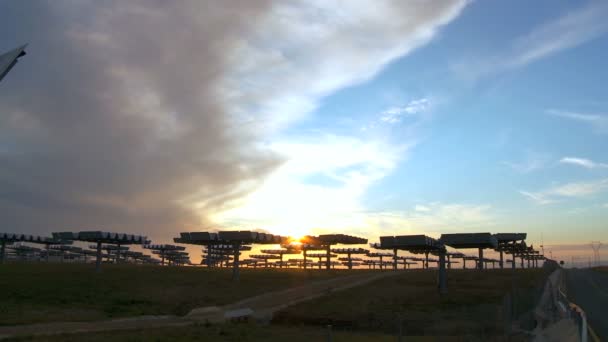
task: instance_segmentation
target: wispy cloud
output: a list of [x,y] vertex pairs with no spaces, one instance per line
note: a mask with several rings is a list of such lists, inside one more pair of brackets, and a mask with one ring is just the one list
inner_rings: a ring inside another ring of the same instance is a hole
[[531,192],[523,191],[520,190],[519,193],[540,205],[548,204],[556,202],[556,200],[548,198],[547,194],[541,193],[535,193]]
[[360,231],[366,231],[366,235],[374,237],[385,235],[406,234],[418,234],[422,233],[437,237],[442,233],[451,232],[465,232],[488,228],[496,224],[498,218],[490,205],[482,204],[458,203],[447,203],[434,202],[415,205],[411,210],[397,211],[367,212],[357,213],[361,226],[366,227]]
[[517,172],[522,173],[529,173],[541,169],[546,166],[550,158],[550,156],[544,153],[540,153],[532,151],[527,151],[523,160],[518,162],[514,162],[504,161],[500,163],[509,167]]
[[598,163],[588,159],[583,158],[571,157],[565,157],[560,160],[560,163],[574,165],[583,167],[589,169],[604,168],[608,168],[608,164],[604,163]]
[[551,244],[543,246],[548,250],[559,251],[582,251],[587,252],[591,249],[590,248],[589,244]]
[[608,15],[608,3],[601,1],[592,2],[588,5],[542,25],[515,41],[514,46],[515,56],[507,65],[515,67],[521,66],[551,55],[566,49],[575,47],[600,36],[608,31],[608,21],[605,20]]
[[608,190],[608,178],[586,182],[572,182],[552,187],[543,191],[535,192],[523,191],[519,191],[521,194],[539,204],[547,204],[556,202],[560,199],[569,198],[581,198],[591,196]]
[[420,212],[427,212],[431,210],[428,206],[422,205],[416,205],[414,209],[415,211]]
[[567,197],[582,197],[591,195],[608,190],[608,179],[603,179],[596,181],[588,182],[568,183],[551,189],[550,193],[560,196]]
[[608,115],[604,114],[594,114],[565,111],[558,110],[552,109],[545,111],[550,115],[577,121],[591,126],[597,133],[601,133],[603,134],[608,133]]
[[395,124],[401,122],[406,116],[418,114],[424,112],[428,110],[430,106],[430,101],[427,97],[410,101],[407,105],[400,107],[392,107],[382,112],[381,116],[380,121],[390,124]]
[[608,15],[608,3],[603,1],[592,1],[587,5],[556,18],[534,28],[526,34],[517,38],[501,52],[494,55],[486,56],[482,59],[475,59],[475,64],[468,61],[454,63],[451,69],[466,80],[472,81],[491,74],[517,68],[550,56],[567,49],[573,48],[599,37],[608,32],[608,23],[605,19]]

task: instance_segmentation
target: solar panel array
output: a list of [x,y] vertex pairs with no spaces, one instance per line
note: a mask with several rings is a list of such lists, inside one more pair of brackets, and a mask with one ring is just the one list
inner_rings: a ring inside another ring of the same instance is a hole
[[[95,257],[98,262],[123,262],[164,264],[166,260],[173,265],[192,264],[183,244],[203,245],[203,263],[208,266],[230,266],[238,270],[239,264],[250,267],[318,267],[333,268],[340,266],[350,269],[358,267],[379,267],[383,269],[392,265],[393,269],[403,268],[422,263],[422,268],[429,268],[430,263],[449,268],[454,264],[462,263],[462,268],[467,268],[467,262],[475,262],[478,269],[488,265],[504,267],[503,253],[509,254],[524,267],[525,260],[529,267],[536,267],[538,262],[545,259],[538,250],[525,244],[526,233],[472,233],[444,234],[438,239],[423,235],[397,235],[380,237],[380,242],[369,245],[374,251],[358,247],[333,247],[338,244],[349,245],[367,244],[367,239],[344,234],[326,234],[315,236],[306,236],[296,243],[286,237],[262,232],[240,230],[213,232],[184,232],[174,239],[176,245],[164,244],[151,244],[145,236],[101,231],[57,232],[51,237],[46,237],[23,234],[0,233],[3,257],[6,253],[9,257],[37,259],[59,256],[63,259],[80,260]],[[458,249],[477,248],[480,252],[479,256],[466,255],[459,252],[447,251],[446,247]],[[247,255],[254,244],[269,245],[279,245],[280,248],[261,249],[259,254]],[[69,245],[73,241],[93,242],[91,250]],[[482,249],[491,249],[499,253],[500,259],[483,257]],[[39,249],[20,245],[10,246],[11,243],[36,243],[45,245],[47,249]],[[128,245],[140,244],[144,250],[149,250],[152,255],[130,250]],[[399,255],[402,251],[414,254],[424,254],[423,258]],[[283,255],[301,255],[303,257],[284,260]],[[243,253],[248,257],[240,261]],[[319,260],[311,261],[306,258],[314,258]],[[512,261],[512,268],[518,263]],[[430,258],[434,254],[438,259]],[[331,259],[338,257],[337,262]]]
[[143,245],[149,243],[146,236],[100,231],[82,231],[78,232],[56,232],[52,233],[53,237],[60,240],[66,240],[104,243],[125,245],[130,244],[139,244]]

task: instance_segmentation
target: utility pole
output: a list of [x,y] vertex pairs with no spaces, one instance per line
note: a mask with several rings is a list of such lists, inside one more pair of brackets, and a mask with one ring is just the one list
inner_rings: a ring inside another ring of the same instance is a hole
[[593,262],[595,266],[599,266],[600,262],[600,254],[599,252],[602,245],[603,244],[599,241],[592,241],[590,244],[591,247],[593,251]]
[[544,247],[544,243],[543,234],[541,231],[541,243],[540,247],[543,255],[545,255]]

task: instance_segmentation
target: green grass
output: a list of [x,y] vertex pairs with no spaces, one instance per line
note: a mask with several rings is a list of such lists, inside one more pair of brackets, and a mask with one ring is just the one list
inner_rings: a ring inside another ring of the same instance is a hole
[[[40,342],[44,341],[53,342],[77,342],[81,341],[96,342],[112,341],[117,342],[126,341],[130,342],[145,341],[174,341],[178,342],[197,341],[230,342],[234,341],[251,342],[257,341],[264,342],[296,342],[327,341],[328,331],[326,327],[310,327],[262,326],[254,324],[225,324],[206,326],[202,325],[177,328],[167,328],[132,331],[119,331],[103,333],[95,333],[34,337],[26,337],[11,339],[6,341],[20,342],[33,341]],[[394,342],[397,336],[380,333],[337,331],[331,331],[332,342]],[[426,341],[465,341],[466,339],[459,338],[430,336],[424,337],[414,337],[408,336],[407,341],[421,342]]]
[[368,285],[332,294],[287,308],[274,316],[273,323],[288,325],[304,324],[321,326],[329,324],[346,329],[395,333],[400,323],[407,335],[464,336],[489,337],[503,336],[505,332],[505,325],[510,315],[504,306],[506,295],[514,288],[515,317],[533,308],[547,273],[542,270],[518,270],[512,283],[512,270],[487,270],[483,272],[472,270],[454,270],[449,272],[449,293],[442,297],[438,295],[436,287],[436,271],[417,271],[405,272],[398,276],[381,279]]
[[[261,326],[253,323],[208,325],[39,337],[23,337],[13,341],[268,341],[326,341],[328,323],[332,325],[333,341],[394,341],[400,325],[408,341],[462,341],[505,340],[505,297],[512,292],[516,316],[531,309],[548,272],[544,270],[487,270],[483,272],[472,270],[453,270],[448,272],[449,295],[441,297],[436,292],[436,271],[412,270],[378,280],[367,285],[329,294],[323,297],[290,307],[278,313],[270,326]],[[148,314],[183,314],[196,307],[228,304],[263,293],[304,284],[311,281],[352,274],[353,271],[319,271],[244,269],[239,283],[231,282],[231,270],[178,267],[165,267],[122,265],[105,265],[102,274],[95,273],[92,265],[70,264],[0,264],[0,291],[3,295],[0,305],[0,325],[5,325],[57,321],[83,321]]]
[[94,272],[94,265],[74,264],[38,264],[8,264],[0,265],[0,325],[10,325],[57,321],[86,321],[129,316],[171,314],[182,315],[197,307],[229,304],[239,300],[267,292],[301,285],[311,281],[351,274],[347,271],[318,271],[242,269],[239,283],[231,282],[231,269],[208,269],[204,268],[119,265],[104,265],[101,273]]
[[599,272],[608,273],[608,266],[597,266],[599,267],[595,267],[592,269]]

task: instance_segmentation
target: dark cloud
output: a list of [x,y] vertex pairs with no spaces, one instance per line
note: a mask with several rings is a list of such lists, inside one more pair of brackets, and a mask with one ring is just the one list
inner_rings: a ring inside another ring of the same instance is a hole
[[103,229],[147,233],[152,236],[168,238],[184,227],[206,226],[205,214],[228,204],[249,191],[280,162],[275,155],[259,147],[258,136],[246,126],[239,126],[226,108],[221,88],[233,47],[267,9],[266,1],[91,1],[87,3],[80,1],[15,1],[0,3],[0,50],[7,50],[25,42],[29,43],[28,53],[0,85],[0,214],[5,231],[46,233],[59,229]]

